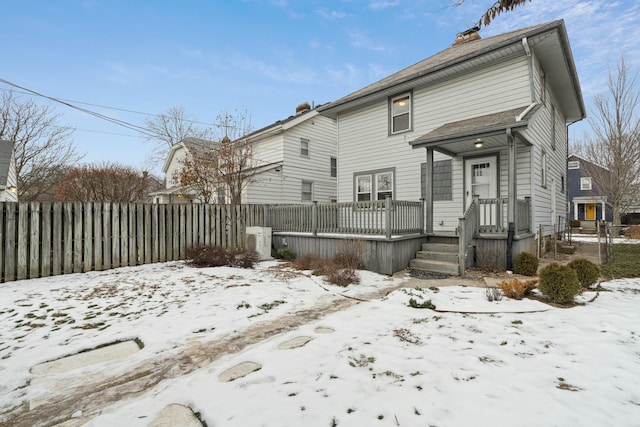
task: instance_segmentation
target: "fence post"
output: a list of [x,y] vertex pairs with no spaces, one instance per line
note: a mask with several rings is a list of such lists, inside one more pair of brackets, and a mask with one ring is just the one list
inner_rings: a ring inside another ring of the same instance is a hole
[[318,218],[318,212],[317,201],[313,201],[312,208],[312,232],[314,236],[317,236]]
[[392,231],[392,201],[391,196],[387,195],[385,199],[385,235],[386,239],[391,239]]

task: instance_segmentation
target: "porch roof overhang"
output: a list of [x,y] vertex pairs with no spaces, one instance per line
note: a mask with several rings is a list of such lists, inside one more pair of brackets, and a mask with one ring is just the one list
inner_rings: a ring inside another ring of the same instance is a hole
[[[515,132],[527,128],[529,119],[539,109],[541,105],[533,104],[531,105],[453,122],[449,122],[414,140],[409,142],[412,148],[430,148],[453,157],[462,155],[475,154],[481,152],[493,151],[504,147],[507,142],[507,131]],[[532,145],[524,138],[517,138],[526,145]],[[482,140],[482,146],[478,148],[475,144],[478,140]]]

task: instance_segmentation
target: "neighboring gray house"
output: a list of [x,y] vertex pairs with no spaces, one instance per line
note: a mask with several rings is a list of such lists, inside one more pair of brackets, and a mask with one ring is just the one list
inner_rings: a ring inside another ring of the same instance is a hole
[[607,196],[600,191],[589,172],[590,168],[597,168],[606,173],[607,171],[587,161],[576,156],[570,156],[567,163],[568,171],[568,187],[569,219],[573,219],[583,221],[592,221],[601,220],[612,221],[612,208],[607,202]]
[[17,177],[15,161],[15,145],[13,141],[0,140],[0,202],[18,202],[17,187]]
[[[425,200],[425,229],[432,243],[452,245],[455,256],[444,259],[443,263],[505,268],[519,251],[535,251],[536,232],[542,225],[544,234],[550,235],[559,217],[566,213],[566,163],[568,147],[567,125],[584,119],[585,108],[564,22],[559,20],[483,39],[474,30],[461,34],[452,47],[318,109],[320,114],[337,120],[339,161],[338,168],[338,201],[377,200],[389,196],[397,200]],[[447,247],[424,247],[417,256],[433,259]],[[415,261],[411,266],[436,271],[442,266]]]
[[[337,174],[336,141],[336,120],[319,115],[315,109],[304,109],[286,119],[278,121],[243,137],[249,140],[254,150],[253,163],[257,171],[243,192],[242,202],[253,204],[296,204],[313,202],[328,203],[336,200]],[[188,138],[172,147],[163,167],[166,179],[166,189],[153,194],[155,203],[178,203],[193,200],[195,195],[183,192],[175,178],[176,171],[180,170],[184,157],[206,145],[214,142]],[[224,203],[225,192],[222,187],[214,199],[215,203]]]

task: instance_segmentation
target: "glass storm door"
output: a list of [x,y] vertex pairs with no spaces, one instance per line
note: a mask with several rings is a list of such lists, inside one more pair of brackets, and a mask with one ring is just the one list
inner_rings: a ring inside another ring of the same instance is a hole
[[[497,180],[496,157],[485,157],[466,160],[465,181],[465,193],[466,201],[465,210],[469,207],[475,195],[482,199],[492,199],[497,197]],[[492,204],[480,210],[480,221],[481,225],[495,225],[496,213],[496,205]]]

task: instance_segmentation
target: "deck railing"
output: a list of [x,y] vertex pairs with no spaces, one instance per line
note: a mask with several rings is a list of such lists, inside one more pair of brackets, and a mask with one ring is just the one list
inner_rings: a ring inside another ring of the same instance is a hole
[[367,201],[343,203],[300,205],[281,205],[268,207],[267,224],[275,231],[319,233],[381,235],[387,238],[398,235],[418,234],[423,232],[423,202],[400,201],[388,199],[380,201]]
[[478,198],[474,197],[469,207],[463,216],[464,217],[459,218],[458,233],[458,254],[459,274],[460,276],[464,275],[466,264],[466,252],[467,248],[473,239],[477,234],[480,227],[480,209],[481,205]]
[[[507,212],[508,206],[508,198],[495,198],[491,199],[478,199],[479,219],[479,233],[506,233],[508,229],[508,216]],[[517,233],[530,232],[531,217],[530,210],[530,198],[516,200],[516,221]]]

